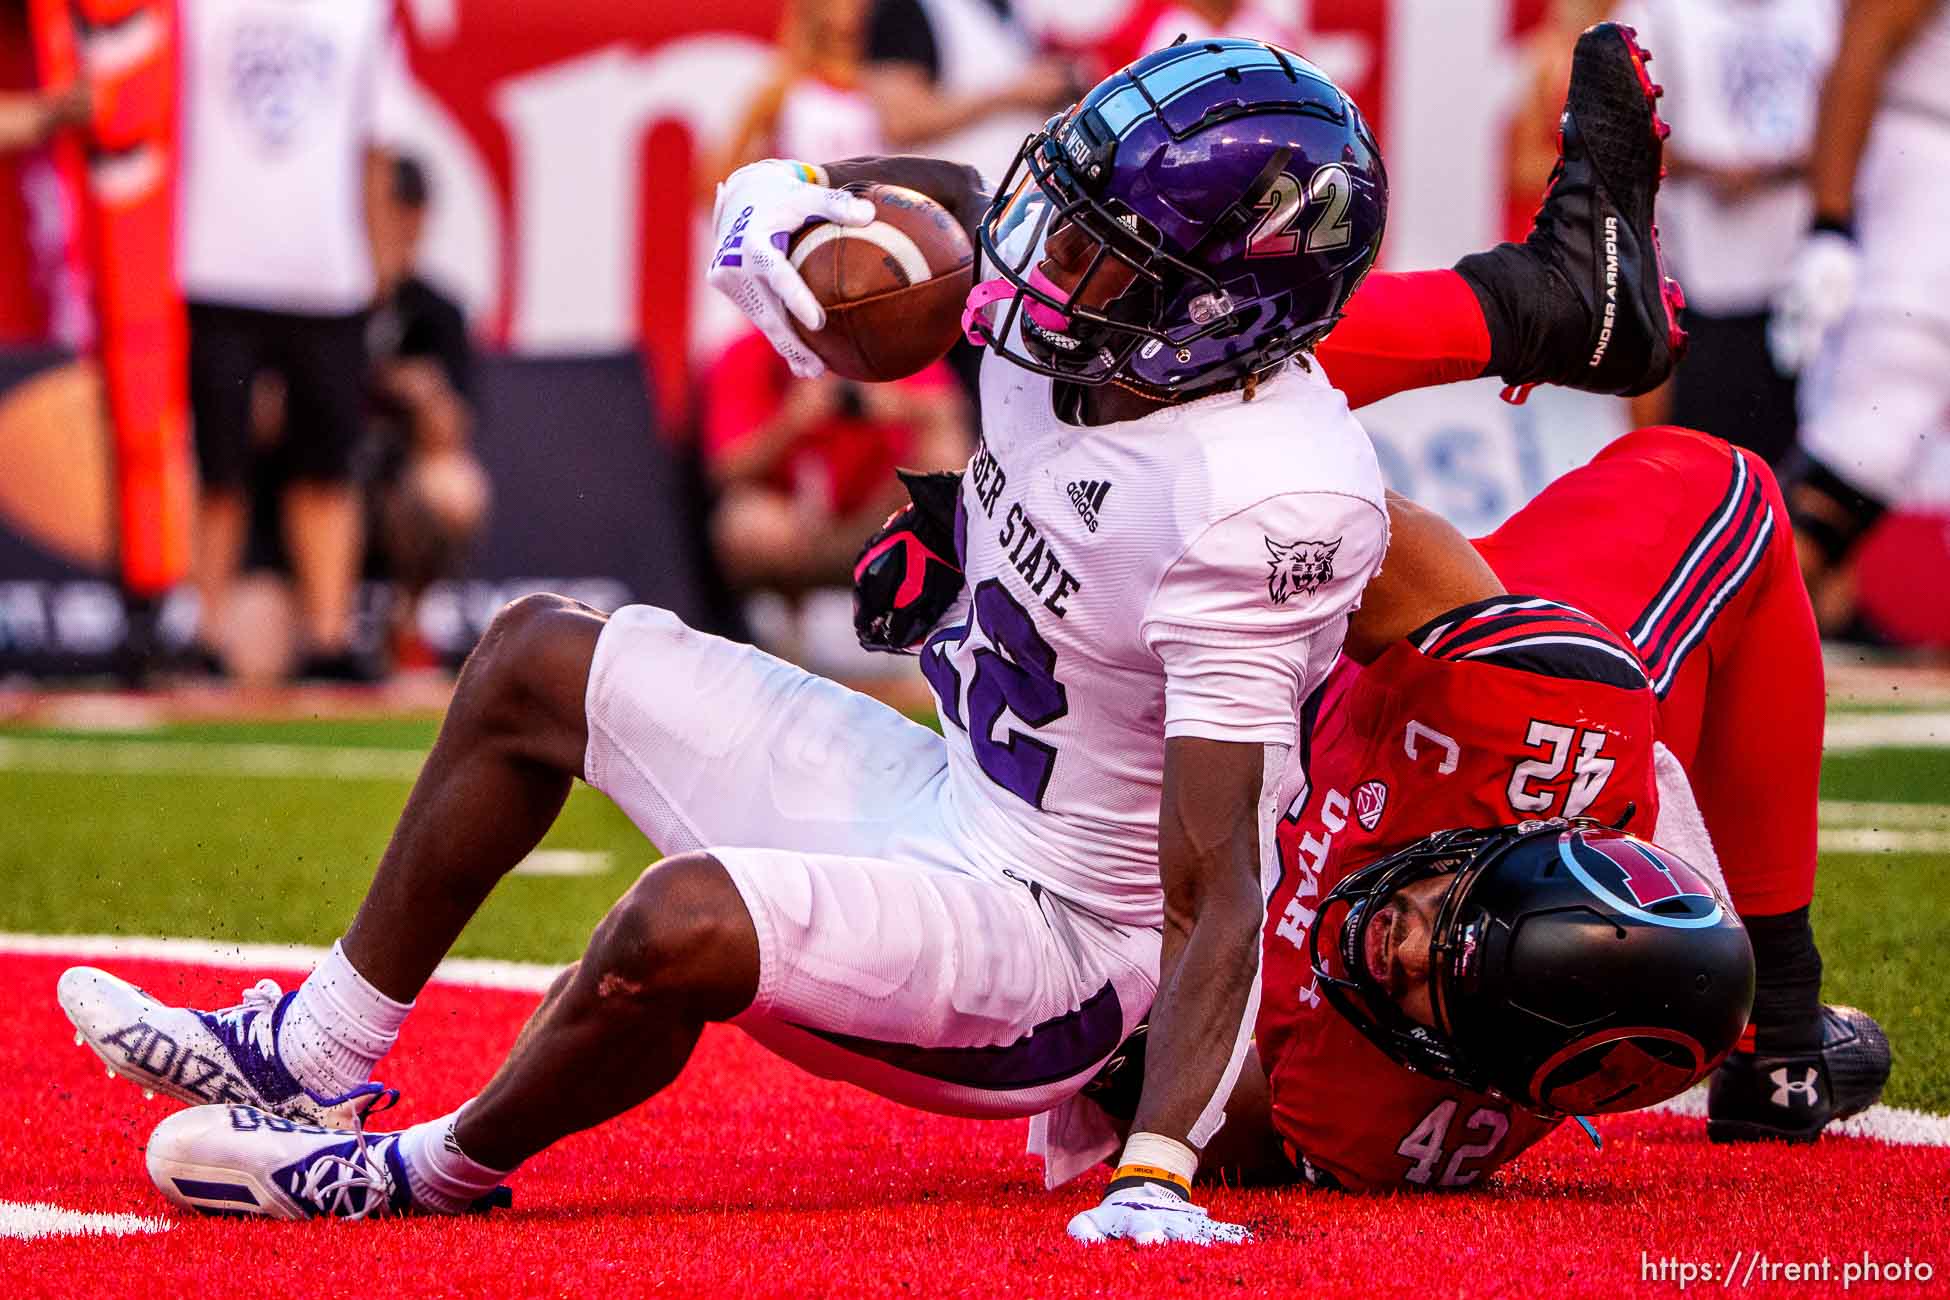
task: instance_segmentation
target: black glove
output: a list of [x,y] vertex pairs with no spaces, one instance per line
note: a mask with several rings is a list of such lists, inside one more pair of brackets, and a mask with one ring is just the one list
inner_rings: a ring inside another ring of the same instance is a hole
[[908,490],[912,504],[894,513],[868,540],[854,566],[854,625],[860,645],[869,651],[913,654],[956,599],[965,584],[955,541],[955,519],[962,478],[959,470],[926,474],[897,469],[897,475]]

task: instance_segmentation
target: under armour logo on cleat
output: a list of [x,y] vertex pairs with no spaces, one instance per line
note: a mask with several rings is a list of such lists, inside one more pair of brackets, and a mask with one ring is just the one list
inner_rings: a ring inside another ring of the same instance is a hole
[[1790,1082],[1787,1067],[1781,1067],[1772,1071],[1769,1077],[1776,1086],[1771,1098],[1772,1104],[1785,1108],[1791,1106],[1790,1097],[1797,1098],[1809,1107],[1815,1106],[1819,1099],[1816,1084],[1818,1070],[1810,1065],[1801,1081]]

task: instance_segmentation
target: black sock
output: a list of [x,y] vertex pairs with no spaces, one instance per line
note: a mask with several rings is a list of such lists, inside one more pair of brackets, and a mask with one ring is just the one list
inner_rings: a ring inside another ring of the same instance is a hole
[[1803,1053],[1819,1049],[1821,1038],[1820,992],[1822,964],[1810,923],[1810,909],[1806,907],[1778,915],[1742,917],[1754,950],[1756,965],[1756,995],[1751,1021],[1754,1028],[1756,1053],[1763,1055]]
[[[1516,384],[1545,380],[1563,368],[1561,354],[1566,347],[1560,324],[1568,310],[1582,319],[1575,292],[1547,267],[1541,275],[1536,255],[1524,244],[1507,243],[1463,257],[1453,268],[1471,289],[1481,308],[1490,343],[1490,356],[1483,372]],[[1542,302],[1539,295],[1552,295],[1553,290],[1559,295]]]

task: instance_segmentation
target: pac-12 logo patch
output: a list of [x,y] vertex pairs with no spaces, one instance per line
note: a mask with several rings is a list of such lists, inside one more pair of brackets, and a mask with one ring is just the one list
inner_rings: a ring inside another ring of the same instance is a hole
[[1353,798],[1353,807],[1357,821],[1366,830],[1371,832],[1375,830],[1383,814],[1386,804],[1388,792],[1386,784],[1379,780],[1370,780],[1356,788]]
[[1268,591],[1272,604],[1283,605],[1295,595],[1308,596],[1334,579],[1333,561],[1344,540],[1340,537],[1327,541],[1302,540],[1290,543],[1281,543],[1265,536],[1264,543],[1269,555]]

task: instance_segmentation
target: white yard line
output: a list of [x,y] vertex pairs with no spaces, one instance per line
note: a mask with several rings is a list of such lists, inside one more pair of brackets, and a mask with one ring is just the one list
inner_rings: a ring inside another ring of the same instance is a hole
[[1893,747],[1910,748],[1950,748],[1950,712],[1933,711],[1908,713],[1830,713],[1826,722],[1824,748],[1827,753],[1844,753]]
[[173,1225],[166,1218],[123,1213],[90,1213],[66,1209],[52,1204],[0,1201],[0,1239],[30,1240],[58,1236],[122,1236],[168,1232]]
[[1950,854],[1950,831],[1910,830],[1892,830],[1867,827],[1838,827],[1822,826],[1818,833],[1818,847],[1822,852],[1855,854]]
[[[158,937],[73,936],[0,933],[0,954],[71,957],[82,961],[161,960],[224,968],[306,971],[326,955],[326,949],[296,945],[224,944],[209,941]],[[1828,1131],[1852,1137],[1875,1139],[1889,1144],[1950,1147],[1950,1118],[1907,1109],[1878,1105]],[[451,985],[535,992],[544,991],[562,968],[542,964],[449,958],[435,972],[434,981]],[[1655,1109],[1686,1116],[1705,1117],[1704,1085]]]
[[1847,853],[1950,853],[1950,805],[1937,804],[1848,801],[1823,801],[1820,805],[1819,847],[1824,851]]
[[[252,742],[192,741],[116,738],[87,739],[0,736],[0,771],[67,773],[80,775],[253,777],[283,779],[410,781],[417,777],[425,757],[424,750]],[[1852,753],[1889,747],[1950,748],[1950,711],[1830,715],[1827,721],[1825,745],[1828,753]]]
[[[82,961],[157,960],[243,970],[265,969],[306,973],[329,953],[329,949],[299,945],[255,943],[245,944],[179,938],[91,935],[39,935],[0,932],[0,954],[69,956]],[[545,991],[562,967],[547,964],[450,957],[437,968],[434,979],[452,985],[534,992]]]
[[607,874],[612,867],[612,856],[609,852],[563,849],[536,849],[513,868],[513,874],[546,877],[589,877]]
[[[1937,1115],[1905,1108],[1876,1105],[1850,1119],[1832,1124],[1824,1133],[1875,1140],[1894,1145],[1950,1147],[1950,1116]],[[1688,1092],[1649,1109],[1676,1115],[1704,1119],[1707,1113],[1707,1088],[1704,1083]]]
[[1950,830],[1950,804],[1822,800],[1819,806],[1820,824],[1824,827],[1853,826],[1890,829]]

